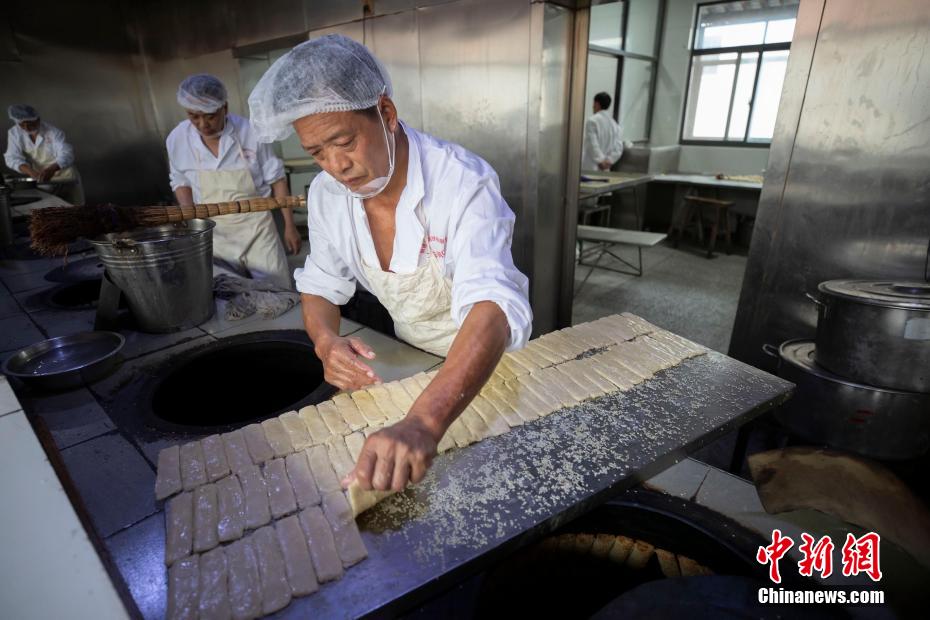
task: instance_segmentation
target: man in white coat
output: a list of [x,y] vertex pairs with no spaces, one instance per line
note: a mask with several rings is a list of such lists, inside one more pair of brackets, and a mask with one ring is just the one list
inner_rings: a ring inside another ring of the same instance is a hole
[[400,490],[423,477],[446,430],[484,385],[504,351],[523,347],[530,335],[532,318],[526,277],[513,265],[511,245],[515,216],[501,196],[497,174],[484,160],[460,146],[420,132],[399,120],[388,73],[366,47],[341,35],[329,35],[300,44],[277,61],[262,78],[249,98],[251,121],[261,140],[282,140],[296,131],[303,147],[323,169],[310,186],[308,198],[311,251],[304,268],[294,272],[302,300],[305,326],[324,365],[326,380],[342,389],[356,389],[380,380],[365,361],[374,358],[376,352],[358,338],[339,337],[340,306],[350,300],[358,282],[375,295],[391,314],[399,338],[447,359],[402,421],[368,436],[354,470],[343,484],[355,478],[363,489]]
[[[188,77],[179,86],[176,99],[189,116],[169,134],[166,143],[170,166],[170,184],[180,205],[224,202],[259,197],[286,197],[288,192],[283,164],[268,144],[259,143],[248,120],[228,112],[227,92],[221,81],[212,75],[199,74]],[[293,286],[285,251],[270,211],[255,213],[222,215],[214,218],[213,249],[215,262],[242,276],[266,280],[283,290],[291,290]],[[291,209],[284,209],[284,242],[291,253],[299,251],[301,243]]]
[[623,152],[622,132],[621,127],[610,114],[611,97],[604,91],[595,95],[593,102],[593,115],[586,120],[583,144],[583,151],[581,171],[608,171],[620,158]]
[[18,104],[9,106],[8,115],[15,125],[9,129],[5,162],[8,167],[24,174],[43,184],[48,184],[54,194],[74,205],[83,205],[85,200],[80,177],[74,164],[74,152],[63,131],[41,119],[37,110],[30,105]]

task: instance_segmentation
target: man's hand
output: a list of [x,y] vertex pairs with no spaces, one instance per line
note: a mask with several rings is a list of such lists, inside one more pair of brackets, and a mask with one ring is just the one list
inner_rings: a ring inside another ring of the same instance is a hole
[[54,174],[60,170],[60,168],[57,163],[53,163],[39,171],[38,175],[37,180],[41,182],[48,182],[52,178]]
[[417,483],[423,479],[436,454],[441,432],[428,426],[417,417],[409,415],[398,423],[374,433],[366,439],[355,468],[342,482],[347,487],[354,477],[363,489],[385,491],[389,489],[399,493],[410,483]]
[[609,170],[612,164],[609,160],[604,160],[600,162],[599,161],[598,166],[599,170],[605,171]]
[[344,390],[355,390],[381,381],[380,377],[366,364],[359,359],[360,356],[370,360],[375,358],[375,352],[358,338],[334,336],[316,345],[315,352],[324,365],[324,379],[330,384]]
[[300,250],[302,244],[302,240],[296,226],[293,222],[285,225],[284,234],[284,243],[286,251],[290,254],[297,254]]

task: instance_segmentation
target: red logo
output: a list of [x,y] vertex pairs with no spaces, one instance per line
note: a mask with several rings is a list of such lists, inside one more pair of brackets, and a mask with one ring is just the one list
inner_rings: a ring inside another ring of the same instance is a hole
[[[879,558],[880,534],[871,532],[857,538],[849,532],[842,548],[842,575],[848,577],[864,573],[877,583],[882,577]],[[806,533],[801,533],[802,542],[798,548],[803,557],[798,563],[800,576],[811,577],[816,570],[824,580],[833,573],[833,553],[835,546],[830,536],[825,536],[815,541],[814,537]],[[792,538],[783,535],[778,528],[772,531],[772,541],[770,545],[758,548],[756,559],[761,565],[769,564],[769,575],[772,582],[781,584],[781,576],[778,563],[794,545]]]
[[857,539],[853,534],[847,532],[847,537],[842,549],[842,559],[843,565],[842,572],[843,576],[854,576],[864,571],[873,581],[878,582],[882,576],[879,555],[880,536],[876,533],[870,532]]
[[799,546],[799,550],[804,556],[802,560],[798,563],[799,569],[799,573],[803,576],[809,577],[813,575],[814,570],[818,571],[823,579],[830,576],[833,571],[833,562],[832,554],[834,546],[830,536],[825,536],[814,544],[814,538],[807,533],[803,533],[802,536],[803,543]]
[[447,239],[446,237],[440,237],[428,235],[421,244],[420,253],[425,254],[428,248],[430,253],[435,257],[440,258],[444,258]]
[[780,529],[774,529],[772,536],[772,543],[765,547],[759,547],[756,558],[760,564],[770,564],[769,571],[770,580],[776,583],[781,583],[781,579],[778,562],[790,549],[795,544],[790,537],[782,536]]

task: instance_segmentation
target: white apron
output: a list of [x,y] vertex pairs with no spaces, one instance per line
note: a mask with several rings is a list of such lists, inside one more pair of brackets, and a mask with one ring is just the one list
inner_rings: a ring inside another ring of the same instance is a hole
[[427,261],[410,274],[401,274],[381,270],[380,265],[374,266],[368,265],[362,256],[360,263],[373,293],[390,314],[394,322],[395,332],[399,338],[416,347],[438,356],[445,357],[458,331],[458,327],[451,316],[452,289],[451,280],[445,277],[438,259],[429,251],[428,238],[429,230],[426,224],[424,241],[427,253]]
[[[216,224],[213,233],[213,253],[215,262],[243,276],[255,279],[269,280],[284,290],[291,290],[293,286],[285,252],[270,210],[261,213],[230,214],[212,218]],[[228,170],[203,170],[197,149],[192,149],[199,165],[198,180],[201,202],[206,203],[228,202],[256,197],[258,193],[240,145],[235,141],[244,167]]]
[[[73,165],[56,172],[50,179],[50,183],[55,184],[50,192],[74,205],[83,205],[85,201],[83,189],[80,176]],[[55,154],[48,146],[48,142],[43,136],[39,135],[34,143],[30,138],[25,140],[25,153],[31,161],[32,167],[42,169],[56,162]]]

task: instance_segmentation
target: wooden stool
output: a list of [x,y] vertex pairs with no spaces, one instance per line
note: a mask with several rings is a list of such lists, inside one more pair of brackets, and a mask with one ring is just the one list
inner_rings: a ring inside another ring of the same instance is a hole
[[726,253],[730,255],[732,244],[729,215],[729,209],[734,203],[730,201],[704,197],[696,195],[686,195],[683,199],[683,213],[677,225],[672,225],[673,241],[673,247],[677,248],[683,232],[687,228],[692,224],[692,220],[696,219],[698,243],[703,243],[703,230],[704,226],[703,213],[705,207],[713,207],[715,211],[715,217],[711,225],[710,235],[707,246],[707,258],[713,258],[717,236],[722,226],[726,244]]

